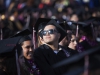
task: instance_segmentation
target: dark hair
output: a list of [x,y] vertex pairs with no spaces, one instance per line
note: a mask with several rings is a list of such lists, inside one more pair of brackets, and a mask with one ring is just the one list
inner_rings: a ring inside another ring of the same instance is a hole
[[37,38],[38,36],[42,37],[42,33],[41,33],[46,25],[48,23],[46,22],[42,22],[41,24],[40,22],[37,33]]
[[28,36],[24,36],[19,40],[19,44],[22,46],[24,41],[27,41],[32,39]]
[[71,33],[67,33],[67,34],[68,46],[70,42],[73,34],[74,35],[76,34],[72,31]]
[[[21,75],[30,75],[29,71],[28,70],[28,66],[24,63],[26,63],[25,59],[26,59],[23,55],[22,49],[20,49],[22,50],[18,53],[19,57],[20,70]],[[22,48],[21,46],[22,46],[24,41],[27,41],[32,39],[28,36],[23,36],[19,41],[19,46],[18,44],[19,48]]]

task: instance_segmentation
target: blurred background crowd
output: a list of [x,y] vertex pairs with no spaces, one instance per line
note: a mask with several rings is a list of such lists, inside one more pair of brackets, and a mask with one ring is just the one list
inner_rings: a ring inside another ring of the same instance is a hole
[[32,29],[36,22],[38,18],[49,18],[58,19],[60,21],[64,20],[69,21],[69,20],[77,22],[80,21],[85,21],[89,19],[91,17],[100,17],[100,0],[0,0],[0,29],[2,29],[2,31],[0,33],[1,35],[3,31],[3,39],[7,38],[12,35],[16,33],[16,32],[21,30],[27,26],[28,26]]
[[[30,28],[31,31],[33,31],[33,27],[35,27],[38,19],[41,18],[48,18],[57,19],[59,24],[62,23],[63,26],[65,22],[67,22],[66,27],[67,28],[66,31],[69,30],[75,30],[73,33],[67,32],[67,34],[64,38],[59,44],[66,47],[66,50],[68,46],[69,48],[69,44],[72,47],[74,47],[74,49],[68,48],[70,51],[71,49],[73,54],[74,52],[74,50],[78,50],[79,53],[81,53],[86,50],[94,47],[97,46],[98,42],[100,45],[100,0],[0,0],[0,40],[9,38],[9,37],[13,36],[16,32],[24,30],[26,28]],[[99,70],[95,73],[99,72],[99,74],[96,74],[94,73],[90,75],[100,75],[100,65],[98,64],[100,59],[97,61],[94,60],[93,57],[90,57],[90,58],[94,64],[94,65],[91,66],[95,66],[99,67]],[[68,23],[72,23],[76,25],[76,27],[75,28],[70,26],[68,26],[72,28],[73,29],[68,29],[67,25],[72,25]],[[81,29],[81,25],[86,25],[87,23],[87,26],[82,28]],[[78,25],[80,25],[80,30],[78,33]],[[96,53],[99,55],[98,59],[100,56],[100,51]],[[88,59],[87,60],[87,61],[85,60],[86,64],[90,60]],[[85,66],[87,70],[87,67],[88,65]],[[33,42],[35,41],[33,38]],[[35,48],[35,44],[34,42],[34,46]],[[87,59],[85,58],[89,58],[87,57],[84,58]],[[74,66],[72,65],[71,65],[72,67]],[[34,34],[33,37],[34,39]],[[73,38],[74,35],[74,40]],[[77,72],[76,69],[75,71]],[[84,41],[85,39],[85,43]],[[11,42],[13,42],[12,40]],[[38,43],[37,41],[36,43]],[[75,42],[75,46],[74,44]],[[86,75],[85,73],[84,75]],[[84,31],[81,31],[82,30]],[[85,36],[87,37],[84,37]]]

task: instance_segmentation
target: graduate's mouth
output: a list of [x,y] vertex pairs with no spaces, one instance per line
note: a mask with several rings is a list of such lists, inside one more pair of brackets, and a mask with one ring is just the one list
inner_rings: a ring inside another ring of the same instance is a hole
[[50,36],[46,36],[46,38],[52,38]]
[[30,52],[26,55],[29,57],[33,57],[33,53],[31,52]]

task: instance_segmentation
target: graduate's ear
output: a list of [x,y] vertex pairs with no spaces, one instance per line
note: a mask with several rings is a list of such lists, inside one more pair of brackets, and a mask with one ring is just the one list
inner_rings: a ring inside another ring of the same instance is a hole
[[43,38],[41,37],[40,36],[40,41],[43,42],[44,42]]
[[44,44],[44,41],[42,37],[38,36],[38,44]]

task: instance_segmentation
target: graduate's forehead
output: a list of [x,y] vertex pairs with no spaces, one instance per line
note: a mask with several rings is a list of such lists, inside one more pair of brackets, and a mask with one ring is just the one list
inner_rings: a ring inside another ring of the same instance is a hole
[[45,30],[52,29],[56,29],[56,27],[54,25],[50,24],[48,25],[46,25],[44,29]]
[[24,41],[22,46],[33,46],[33,42],[30,40],[26,40],[28,41]]

